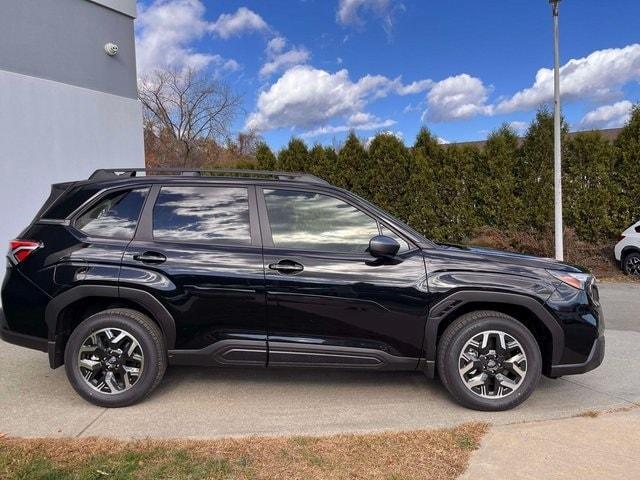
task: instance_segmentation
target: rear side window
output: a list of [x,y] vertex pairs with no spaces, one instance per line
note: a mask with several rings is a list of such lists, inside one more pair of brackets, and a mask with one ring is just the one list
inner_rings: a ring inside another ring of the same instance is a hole
[[153,211],[153,237],[157,240],[184,242],[203,242],[233,244],[251,244],[249,213],[248,192],[246,188],[240,187],[196,186],[166,186],[161,189]]
[[90,236],[94,236],[127,240],[132,239],[136,229],[139,216],[148,191],[148,187],[131,190],[115,192],[104,197],[94,206],[80,216],[75,223],[76,228]]

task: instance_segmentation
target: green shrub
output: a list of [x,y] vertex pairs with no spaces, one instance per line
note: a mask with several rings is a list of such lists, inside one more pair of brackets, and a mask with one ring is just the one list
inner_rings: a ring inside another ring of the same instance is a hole
[[[550,231],[553,225],[553,115],[545,109],[539,111],[522,140],[507,125],[490,134],[483,148],[465,145],[442,145],[423,127],[410,149],[395,136],[387,133],[378,133],[367,147],[352,131],[340,149],[315,145],[310,152],[302,140],[294,138],[275,156],[266,144],[259,144],[256,153],[256,168],[309,172],[322,177],[336,185],[350,190],[372,201],[408,223],[431,239],[467,242],[477,228],[487,227],[505,232],[524,232],[535,237]],[[635,106],[629,121],[615,142],[611,142],[596,131],[568,136],[568,126],[563,122],[563,196],[565,225],[582,241],[606,243],[640,217],[640,106]]]

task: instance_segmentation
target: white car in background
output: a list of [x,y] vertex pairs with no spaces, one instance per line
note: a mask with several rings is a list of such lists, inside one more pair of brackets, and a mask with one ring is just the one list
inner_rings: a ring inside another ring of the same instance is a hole
[[640,276],[640,220],[623,232],[620,240],[615,247],[615,259],[620,262],[621,267],[626,274]]

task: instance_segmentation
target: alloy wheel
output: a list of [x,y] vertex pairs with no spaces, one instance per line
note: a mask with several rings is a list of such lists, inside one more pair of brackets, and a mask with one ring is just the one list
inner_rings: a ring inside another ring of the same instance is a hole
[[93,389],[103,394],[118,394],[126,391],[133,387],[141,377],[144,366],[144,355],[140,344],[132,334],[120,328],[103,328],[92,333],[82,342],[77,359],[77,365],[85,382]]
[[458,365],[459,373],[466,388],[475,394],[483,398],[497,399],[509,396],[521,386],[527,373],[527,358],[523,347],[513,336],[498,330],[487,330],[475,335],[465,343],[459,356]]
[[634,255],[629,255],[625,261],[625,269],[628,274],[640,276],[640,256]]

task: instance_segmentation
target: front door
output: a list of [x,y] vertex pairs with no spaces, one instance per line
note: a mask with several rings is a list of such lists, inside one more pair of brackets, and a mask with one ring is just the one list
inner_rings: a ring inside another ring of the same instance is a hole
[[[267,299],[269,365],[306,365],[401,369],[417,368],[425,329],[428,297],[425,266],[421,251],[345,197],[310,189],[272,188],[258,189],[263,240]],[[369,239],[381,233],[396,236],[402,246],[396,262],[378,262],[367,253]]]
[[256,213],[254,188],[235,184],[203,184],[154,186],[135,237],[126,250],[120,277],[120,288],[132,287],[152,292],[156,298],[160,298],[176,322],[176,351],[171,352],[173,363],[266,365],[266,324],[262,251]]

